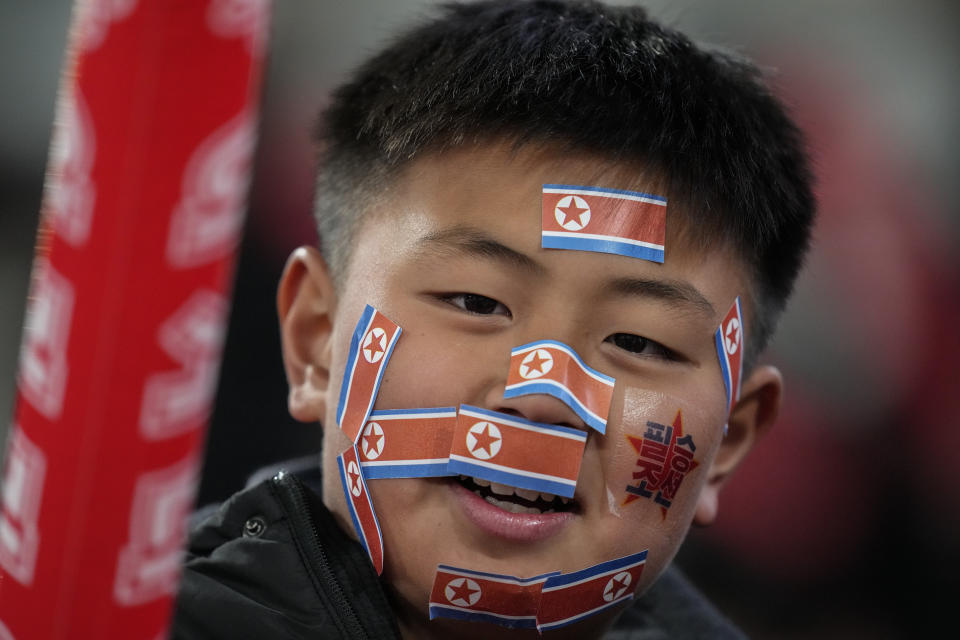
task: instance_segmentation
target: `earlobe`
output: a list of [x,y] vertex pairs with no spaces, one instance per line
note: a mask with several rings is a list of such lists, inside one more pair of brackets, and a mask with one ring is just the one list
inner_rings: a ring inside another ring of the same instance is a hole
[[781,373],[773,366],[757,366],[742,383],[740,400],[734,406],[728,420],[728,432],[721,442],[718,451],[708,472],[708,479],[699,497],[694,517],[694,523],[703,526],[711,524],[716,517],[719,507],[719,493],[724,483],[753,447],[759,438],[773,426],[779,412],[782,396],[783,382]]
[[318,251],[311,247],[299,247],[289,257],[278,287],[277,302],[284,366],[289,387],[288,404],[290,414],[298,421],[311,422],[322,420],[326,409],[326,394],[329,386],[332,322],[336,307],[336,291],[326,263]]

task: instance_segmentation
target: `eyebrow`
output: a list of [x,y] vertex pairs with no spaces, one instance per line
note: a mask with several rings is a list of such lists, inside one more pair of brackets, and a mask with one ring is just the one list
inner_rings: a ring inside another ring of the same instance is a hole
[[690,284],[682,281],[668,280],[652,280],[632,278],[617,278],[607,283],[604,288],[605,292],[619,295],[636,296],[656,299],[677,307],[693,307],[702,314],[709,317],[714,317],[717,313],[709,300],[698,290]]
[[467,226],[457,226],[425,235],[417,243],[425,252],[443,255],[464,254],[493,260],[515,268],[534,273],[541,273],[545,270],[543,266],[530,257],[505,245],[478,228]]

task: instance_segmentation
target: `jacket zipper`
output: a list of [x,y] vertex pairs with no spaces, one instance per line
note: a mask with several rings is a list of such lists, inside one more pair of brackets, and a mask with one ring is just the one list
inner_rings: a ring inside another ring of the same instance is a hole
[[319,568],[320,578],[328,588],[327,593],[332,597],[338,617],[351,634],[350,638],[368,638],[350,601],[346,596],[330,565],[327,554],[319,542],[319,533],[310,514],[303,491],[302,487],[294,477],[288,474],[283,476],[276,479],[277,484],[290,489],[290,495],[295,516],[298,520],[296,530],[300,524],[304,526],[313,534],[306,544],[306,551],[310,554],[311,566]]

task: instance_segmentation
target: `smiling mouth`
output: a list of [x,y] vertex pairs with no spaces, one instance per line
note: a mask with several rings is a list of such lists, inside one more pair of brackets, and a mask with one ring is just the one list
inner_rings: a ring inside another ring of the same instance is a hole
[[460,485],[476,494],[487,502],[499,508],[512,513],[529,514],[544,514],[568,512],[573,513],[579,512],[579,505],[576,500],[548,493],[518,488],[460,474],[456,479]]

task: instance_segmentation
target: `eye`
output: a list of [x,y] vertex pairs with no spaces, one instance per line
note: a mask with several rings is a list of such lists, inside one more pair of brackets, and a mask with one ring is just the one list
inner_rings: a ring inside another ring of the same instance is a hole
[[608,337],[606,341],[611,343],[619,348],[636,355],[657,357],[670,360],[677,360],[678,356],[668,348],[654,341],[639,335],[624,333],[617,333]]
[[511,313],[507,307],[498,301],[483,295],[468,293],[455,293],[441,296],[444,301],[469,313],[479,315],[502,315],[510,317]]

